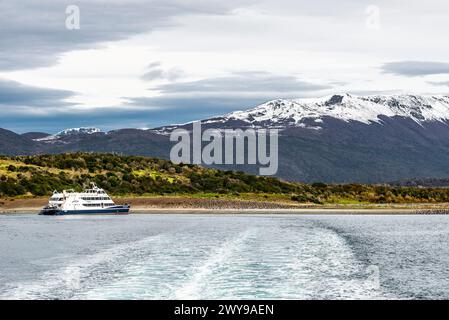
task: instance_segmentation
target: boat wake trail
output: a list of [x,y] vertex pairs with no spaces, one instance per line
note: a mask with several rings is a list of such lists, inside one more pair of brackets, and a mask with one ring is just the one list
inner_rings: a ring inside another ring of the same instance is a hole
[[200,299],[205,295],[210,294],[210,289],[215,290],[212,281],[217,273],[220,274],[222,269],[226,267],[227,262],[232,261],[234,256],[242,252],[245,247],[245,242],[252,237],[256,237],[256,229],[250,229],[241,233],[234,239],[225,242],[215,250],[203,261],[192,269],[187,280],[180,288],[175,290],[173,297],[175,299]]
[[306,221],[282,221],[274,218],[270,223],[261,225],[233,241],[226,243],[196,269],[192,278],[176,291],[175,298],[228,299],[329,299],[365,299],[381,297],[383,293],[379,290],[375,269],[358,261],[344,239],[335,232]]
[[[135,241],[100,247],[95,247],[96,252],[85,251],[68,258],[59,256],[45,261],[45,271],[30,281],[12,282],[0,290],[0,299],[354,299],[391,298],[384,293],[379,284],[379,270],[359,260],[344,236],[311,218],[283,217],[214,217],[185,218],[183,224],[179,223],[180,217],[176,217],[176,224],[155,235]],[[170,218],[152,218],[162,225]]]
[[93,254],[79,256],[73,260],[65,261],[60,265],[52,259],[48,261],[39,261],[38,263],[55,264],[54,267],[44,273],[37,279],[27,282],[21,282],[13,284],[0,294],[0,299],[68,299],[75,298],[79,293],[102,284],[122,275],[121,270],[125,268],[130,259],[135,259],[146,256],[148,253],[147,249],[152,246],[157,246],[165,240],[165,235],[161,234],[130,243],[123,243]]

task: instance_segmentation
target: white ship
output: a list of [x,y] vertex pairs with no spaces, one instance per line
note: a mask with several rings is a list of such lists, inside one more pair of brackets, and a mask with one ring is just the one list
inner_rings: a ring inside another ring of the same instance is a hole
[[87,189],[80,193],[70,190],[65,190],[61,193],[57,191],[54,191],[47,205],[41,210],[40,215],[59,215],[82,214],[128,214],[130,209],[130,205],[116,205],[113,201],[103,189],[99,188],[92,182],[91,188]]

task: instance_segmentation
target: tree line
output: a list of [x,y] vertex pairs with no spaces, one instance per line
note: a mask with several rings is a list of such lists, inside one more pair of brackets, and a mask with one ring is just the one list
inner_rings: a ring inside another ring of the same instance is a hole
[[276,178],[251,175],[240,171],[227,171],[205,168],[196,165],[184,164],[175,164],[166,160],[137,156],[123,156],[115,154],[81,153],[8,157],[0,156],[0,160],[11,164],[0,168],[0,197],[13,197],[26,195],[35,196],[49,196],[54,190],[71,189],[81,191],[85,183],[94,182],[112,195],[133,195],[156,194],[160,195],[205,193],[228,194],[238,197],[241,193],[272,194],[288,195],[291,200],[303,203],[324,203],[346,201],[354,201],[374,203],[439,202],[449,202],[449,189],[427,187],[353,184],[327,184],[319,182],[308,184],[284,181]]

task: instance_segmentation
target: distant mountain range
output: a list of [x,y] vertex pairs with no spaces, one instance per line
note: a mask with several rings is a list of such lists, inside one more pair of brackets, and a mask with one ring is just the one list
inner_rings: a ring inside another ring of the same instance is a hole
[[[280,129],[279,146],[279,167],[278,176],[285,179],[308,182],[320,181],[327,182],[357,182],[372,183],[430,178],[449,178],[449,96],[394,95],[390,96],[354,96],[346,93],[318,99],[281,99],[270,101],[247,111],[238,111],[225,115],[203,120],[203,128],[276,128]],[[10,155],[80,151],[113,152],[168,158],[171,145],[168,134],[176,128],[191,129],[191,124],[165,126],[148,130],[130,129],[115,130],[106,133],[94,128],[68,129],[54,135],[35,132],[20,135],[0,128],[0,153]],[[257,172],[253,166],[236,166],[231,168],[226,165],[225,169],[240,169],[253,173]]]

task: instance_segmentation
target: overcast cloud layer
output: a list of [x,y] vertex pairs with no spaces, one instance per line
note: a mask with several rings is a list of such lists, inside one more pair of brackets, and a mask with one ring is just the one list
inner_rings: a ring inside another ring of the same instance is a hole
[[[0,53],[0,69],[20,69],[45,66],[55,64],[62,53],[79,49],[89,49],[101,46],[103,42],[122,40],[138,34],[161,28],[173,27],[175,17],[192,14],[226,14],[235,7],[235,1],[202,0],[198,1],[166,0],[136,0],[126,1],[82,0],[78,1],[62,0],[8,0],[0,2],[0,20],[2,24],[0,35],[2,49]],[[65,27],[66,15],[65,13],[67,6],[76,4],[80,9],[80,16],[81,28],[73,32]]]
[[6,109],[10,107],[37,107],[41,108],[66,106],[70,104],[64,101],[75,93],[64,90],[58,90],[34,87],[25,85],[9,80],[0,79],[0,104]]
[[440,62],[424,61],[402,61],[398,62],[392,62],[384,64],[382,68],[386,73],[390,73],[398,75],[411,76],[420,76],[440,74],[449,74],[449,63]]
[[[20,132],[41,131],[54,132],[68,127],[93,125],[106,129],[126,127],[150,127],[199,119],[250,107],[270,99],[285,98],[316,97],[340,92],[365,93],[402,93],[449,94],[449,46],[447,39],[449,4],[444,0],[417,1],[377,0],[310,1],[282,0],[233,0],[227,1],[205,0],[128,0],[59,1],[3,0],[0,5],[0,126]],[[81,14],[79,31],[65,28],[66,6],[77,4]]]

